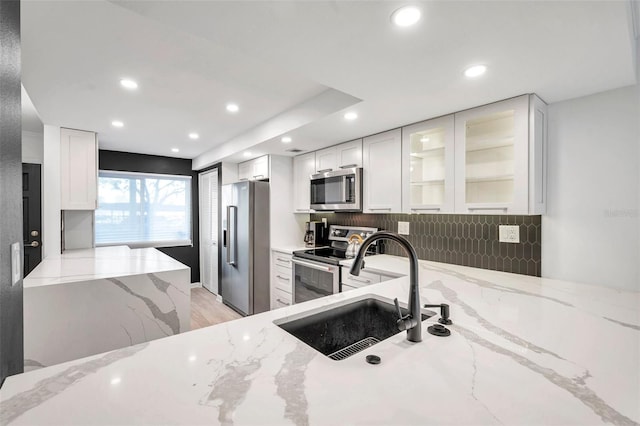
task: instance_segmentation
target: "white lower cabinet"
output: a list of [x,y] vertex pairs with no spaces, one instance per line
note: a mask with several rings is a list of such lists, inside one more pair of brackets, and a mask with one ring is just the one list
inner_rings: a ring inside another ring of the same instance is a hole
[[292,305],[292,254],[276,250],[272,250],[272,261],[270,286],[271,302],[271,310]]
[[360,274],[359,276],[355,276],[349,273],[350,269],[350,266],[341,266],[341,276],[342,292],[351,290],[369,285],[386,281],[400,277],[401,275],[390,275],[374,273],[361,270]]

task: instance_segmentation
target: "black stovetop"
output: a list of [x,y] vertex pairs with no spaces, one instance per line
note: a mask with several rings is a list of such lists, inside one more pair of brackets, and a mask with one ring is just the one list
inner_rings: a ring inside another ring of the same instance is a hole
[[[296,257],[302,258],[310,260],[314,260],[320,262],[338,265],[340,261],[347,259],[346,254],[346,250],[336,248],[328,247],[321,247],[323,248],[305,249],[307,250],[294,251],[293,254]],[[366,255],[375,254],[373,253],[366,253]]]

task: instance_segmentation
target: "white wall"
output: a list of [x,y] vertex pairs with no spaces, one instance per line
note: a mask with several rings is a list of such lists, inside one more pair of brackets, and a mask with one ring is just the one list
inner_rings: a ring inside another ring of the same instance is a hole
[[44,125],[44,144],[43,149],[44,157],[42,177],[43,181],[43,215],[42,219],[43,225],[43,258],[53,255],[60,254],[61,240],[60,169],[60,127],[48,125]]
[[44,158],[44,151],[43,149],[44,137],[43,133],[39,133],[23,130],[22,133],[22,162],[26,163],[43,164]]
[[640,291],[640,119],[640,87],[636,85],[549,105],[548,199],[546,215],[542,215],[542,276]]

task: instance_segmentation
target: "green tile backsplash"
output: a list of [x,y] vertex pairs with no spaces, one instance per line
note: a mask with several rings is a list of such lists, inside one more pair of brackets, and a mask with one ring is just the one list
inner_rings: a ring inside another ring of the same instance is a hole
[[[333,213],[313,213],[310,220],[327,219],[328,224],[375,227],[397,233],[397,221],[410,222],[410,234],[408,238],[415,248],[419,258],[434,261],[541,277],[541,216],[497,215],[391,214]],[[520,229],[520,243],[499,243],[498,238],[498,227],[502,225],[518,225]],[[382,251],[388,254],[406,256],[403,250],[397,243],[384,241]]]

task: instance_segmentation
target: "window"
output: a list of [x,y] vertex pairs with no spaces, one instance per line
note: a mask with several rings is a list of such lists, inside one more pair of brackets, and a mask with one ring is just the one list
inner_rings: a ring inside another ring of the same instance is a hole
[[187,245],[192,245],[191,228],[191,176],[183,176],[107,171],[100,170],[98,184],[99,207],[95,213],[95,240],[97,246],[117,245],[121,244],[138,247],[153,247]]

